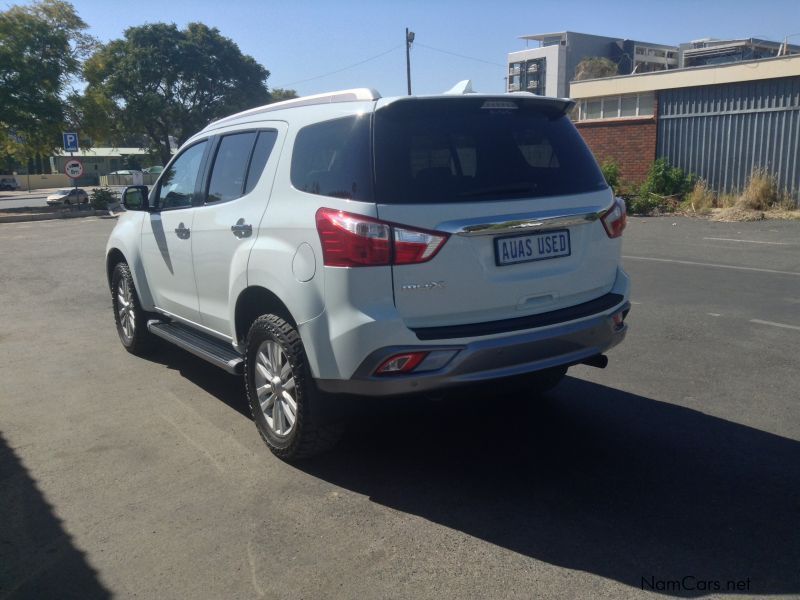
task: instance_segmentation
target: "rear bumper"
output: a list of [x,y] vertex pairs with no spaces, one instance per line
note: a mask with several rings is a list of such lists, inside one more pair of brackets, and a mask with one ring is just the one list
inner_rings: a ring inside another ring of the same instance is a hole
[[[623,296],[621,302],[597,314],[575,321],[557,323],[512,335],[477,340],[464,344],[421,344],[417,346],[389,346],[373,351],[361,364],[350,379],[317,379],[317,385],[325,392],[373,396],[388,396],[424,392],[529,373],[548,368],[579,363],[588,358],[602,353],[623,341],[627,331],[627,324],[616,325],[613,317],[621,313],[627,314],[631,304]],[[413,350],[448,350],[457,352],[447,364],[434,371],[404,375],[380,376],[373,375],[378,366],[394,354]]]

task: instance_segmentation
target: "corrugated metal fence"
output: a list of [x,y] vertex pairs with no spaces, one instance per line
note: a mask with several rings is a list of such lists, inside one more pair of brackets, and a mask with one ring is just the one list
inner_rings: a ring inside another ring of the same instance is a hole
[[800,77],[660,91],[658,103],[658,132],[657,155],[668,159],[671,164],[698,175],[708,181],[712,189],[723,192],[741,190],[754,167],[764,167],[776,175],[780,187],[788,191],[797,202],[800,195],[800,82]]

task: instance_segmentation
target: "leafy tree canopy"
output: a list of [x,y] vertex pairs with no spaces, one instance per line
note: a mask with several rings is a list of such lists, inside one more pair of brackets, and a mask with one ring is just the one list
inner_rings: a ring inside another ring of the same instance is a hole
[[90,53],[96,43],[92,37],[86,34],[87,24],[80,18],[71,4],[61,0],[40,0],[28,6],[14,6],[0,13],[0,155],[11,156],[19,160],[25,160],[37,153],[50,153],[55,145],[60,145],[60,134],[65,123],[67,108],[64,96],[71,81],[80,71],[81,60]]
[[270,92],[270,103],[293,99],[298,97],[296,90],[290,89],[277,88],[273,88]]
[[125,136],[144,134],[151,149],[157,152],[164,165],[170,158],[170,136],[180,144],[211,121],[252,107],[269,103],[270,97],[265,83],[270,73],[250,56],[243,54],[232,40],[221,35],[218,29],[199,23],[191,23],[181,31],[173,24],[155,23],[126,29],[123,39],[112,41],[99,49],[84,65],[84,77],[88,84],[84,94],[78,101],[81,122],[84,130],[92,136],[110,138],[115,141]]
[[618,76],[618,65],[609,59],[604,57],[589,57],[581,60],[576,67],[575,74],[575,80],[577,81],[607,77]]

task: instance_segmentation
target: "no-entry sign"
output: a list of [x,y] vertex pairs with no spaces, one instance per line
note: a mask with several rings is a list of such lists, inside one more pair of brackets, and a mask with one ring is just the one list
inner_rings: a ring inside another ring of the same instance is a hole
[[67,161],[65,165],[65,172],[67,176],[73,179],[79,178],[84,174],[84,169],[82,163],[77,159],[72,159]]

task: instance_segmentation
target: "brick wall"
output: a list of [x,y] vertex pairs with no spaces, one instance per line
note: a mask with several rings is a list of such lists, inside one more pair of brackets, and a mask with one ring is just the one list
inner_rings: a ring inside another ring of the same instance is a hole
[[657,127],[655,117],[636,119],[611,119],[603,121],[583,122],[576,123],[577,128],[600,164],[609,159],[613,159],[620,166],[621,178],[625,182],[638,184],[644,181],[649,168],[656,157],[656,145]]

